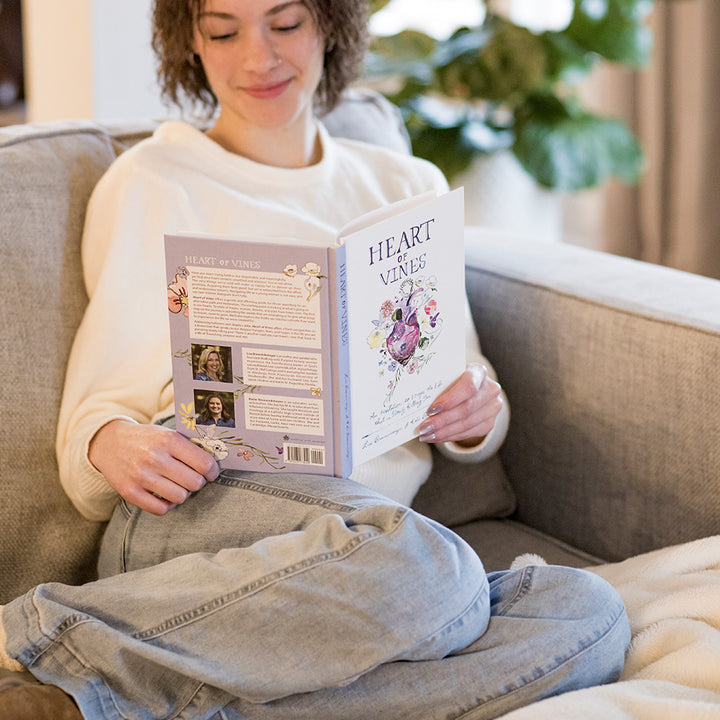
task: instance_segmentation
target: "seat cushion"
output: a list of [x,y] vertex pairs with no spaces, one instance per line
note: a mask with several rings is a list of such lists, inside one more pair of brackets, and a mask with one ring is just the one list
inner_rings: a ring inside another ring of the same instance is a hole
[[485,519],[456,526],[451,528],[475,549],[488,572],[507,569],[517,556],[527,553],[533,553],[541,556],[547,563],[575,567],[586,567],[604,562],[602,559],[577,549],[550,536],[521,523],[510,519]]

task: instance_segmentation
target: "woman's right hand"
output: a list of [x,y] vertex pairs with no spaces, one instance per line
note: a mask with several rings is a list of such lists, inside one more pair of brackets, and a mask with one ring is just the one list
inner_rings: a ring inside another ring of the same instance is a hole
[[143,425],[120,419],[116,419],[103,426],[94,436],[90,443],[88,457],[95,468],[102,473],[109,484],[129,503],[155,515],[163,515],[171,508],[184,502],[190,494],[199,490],[209,481],[216,479],[219,474],[218,465],[212,456],[173,430],[156,425]]

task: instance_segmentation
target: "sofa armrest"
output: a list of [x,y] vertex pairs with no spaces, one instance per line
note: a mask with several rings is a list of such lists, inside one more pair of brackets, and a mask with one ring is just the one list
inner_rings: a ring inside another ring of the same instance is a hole
[[720,409],[717,397],[720,384],[720,281],[563,244],[543,244],[503,237],[472,227],[467,232],[467,284],[471,305],[485,353],[498,371],[512,410],[511,426],[501,457],[518,499],[515,518],[596,556],[618,559],[659,547],[717,533],[720,523]]

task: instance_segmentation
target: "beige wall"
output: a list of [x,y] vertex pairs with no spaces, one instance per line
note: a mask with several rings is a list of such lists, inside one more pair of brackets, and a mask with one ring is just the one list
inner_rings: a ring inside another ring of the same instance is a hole
[[23,16],[26,70],[27,117],[29,121],[39,121],[72,118],[87,118],[103,120],[122,120],[163,117],[168,113],[160,102],[154,74],[154,63],[150,47],[149,11],[151,0],[23,0]]

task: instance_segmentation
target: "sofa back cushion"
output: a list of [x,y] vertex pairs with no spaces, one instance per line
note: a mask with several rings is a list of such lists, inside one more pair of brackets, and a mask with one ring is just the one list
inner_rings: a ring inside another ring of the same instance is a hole
[[5,428],[0,435],[0,525],[3,534],[0,549],[0,604],[40,581],[72,581],[92,576],[102,525],[83,519],[70,504],[59,483],[54,452],[56,422],[66,363],[73,338],[86,304],[79,249],[86,204],[95,183],[116,156],[108,134],[89,124],[56,124],[39,128],[25,127],[0,132],[0,253],[0,299],[3,319],[0,352],[2,367],[2,399]]

